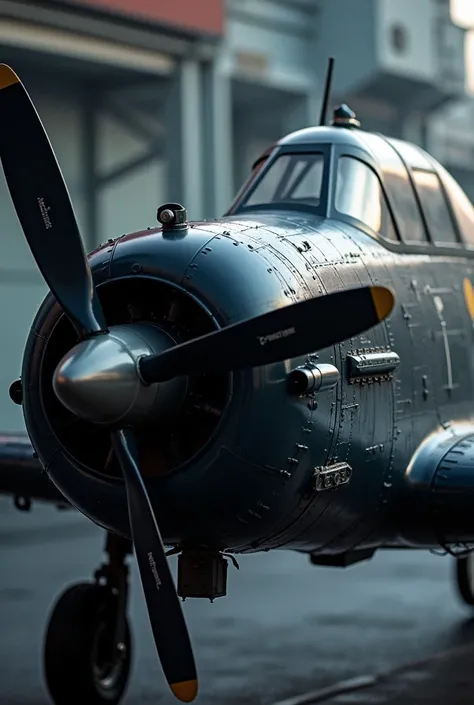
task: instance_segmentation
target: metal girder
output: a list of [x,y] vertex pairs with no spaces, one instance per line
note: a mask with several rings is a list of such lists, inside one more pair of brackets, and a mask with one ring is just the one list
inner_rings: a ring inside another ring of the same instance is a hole
[[101,176],[96,176],[95,181],[95,187],[98,188],[103,187],[147,164],[154,159],[162,155],[163,151],[162,146],[162,139],[160,138],[154,142],[141,154],[125,162],[121,165]]
[[164,126],[158,121],[154,121],[153,127],[146,125],[139,111],[123,104],[119,104],[112,99],[106,99],[101,101],[100,106],[101,111],[111,117],[132,133],[134,133],[137,138],[151,143],[159,135],[163,135],[165,132]]
[[96,177],[97,145],[97,102],[95,92],[87,93],[83,96],[82,107],[82,122],[81,120],[82,133],[81,137],[82,143],[83,165],[82,164],[83,187],[85,198],[85,228],[87,249],[92,249],[96,244],[98,237],[98,195],[95,187]]

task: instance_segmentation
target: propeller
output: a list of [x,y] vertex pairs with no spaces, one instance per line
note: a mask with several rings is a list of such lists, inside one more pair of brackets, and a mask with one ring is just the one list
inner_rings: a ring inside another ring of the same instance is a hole
[[383,287],[374,286],[346,290],[307,300],[240,322],[156,354],[141,358],[139,362],[140,373],[145,383],[162,382],[179,376],[232,371],[240,369],[270,364],[278,361],[297,357],[310,351],[321,350],[370,328],[385,318],[393,309],[394,297],[390,290]]
[[[0,158],[11,197],[30,249],[50,289],[81,337],[85,338],[107,333],[104,314],[97,295],[67,188],[52,148],[36,110],[24,86],[11,68],[2,64],[0,68],[0,115],[3,122],[0,132]],[[131,530],[153,634],[165,676],[174,695],[184,702],[191,702],[197,694],[197,676],[190,640],[150,501],[138,467],[130,431],[121,430],[112,432],[112,443],[122,469],[127,493]]]
[[[68,191],[50,143],[31,99],[17,76],[8,66],[0,64],[0,111],[2,118],[2,129],[0,133],[0,154],[7,184],[20,222],[35,260],[47,284],[80,335],[85,336],[107,331],[105,319],[96,293]],[[68,267],[63,259],[66,251]]]
[[[54,373],[53,386],[58,397],[75,415],[110,426],[112,444],[122,470],[127,494],[130,526],[155,643],[165,676],[175,696],[185,702],[193,701],[197,693],[197,677],[190,640],[153,509],[140,471],[132,426],[160,403],[165,414],[182,392],[182,377],[210,372],[223,372],[269,364],[315,351],[349,338],[371,327],[388,316],[394,305],[393,294],[386,288],[377,286],[346,290],[297,303],[227,327],[175,347],[167,334],[145,326],[138,331],[135,323],[107,328],[66,186],[40,119],[21,81],[7,65],[0,65],[0,112],[4,129],[0,131],[0,157],[11,196],[30,249],[50,289],[75,327],[82,340],[66,354]],[[67,253],[67,262],[60,260],[58,253]]]

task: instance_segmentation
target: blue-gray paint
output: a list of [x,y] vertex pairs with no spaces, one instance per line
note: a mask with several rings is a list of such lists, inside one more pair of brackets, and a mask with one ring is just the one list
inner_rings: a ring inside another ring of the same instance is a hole
[[[229,378],[227,403],[213,435],[195,456],[167,475],[148,477],[147,483],[166,543],[186,545],[202,544],[237,552],[286,548],[326,555],[368,550],[388,545],[434,546],[474,540],[470,524],[474,478],[469,461],[474,424],[474,367],[472,353],[474,330],[462,292],[463,279],[473,277],[474,253],[460,247],[415,249],[383,241],[333,211],[331,182],[317,214],[308,209],[241,212],[246,197],[239,197],[226,218],[192,224],[174,235],[158,228],[128,235],[99,247],[90,258],[96,282],[105,292],[115,281],[159,281],[193,299],[216,327],[225,326],[296,301],[362,285],[385,285],[396,293],[396,307],[388,319],[357,337],[311,355],[233,374]],[[100,525],[127,535],[128,523],[124,488],[120,479],[98,477],[79,460],[66,455],[41,407],[49,395],[42,368],[58,341],[54,331],[61,312],[48,296],[37,317],[26,350],[22,382],[30,389],[25,412],[31,438],[49,475],[71,503]],[[338,142],[363,153],[368,164],[377,157],[366,148],[359,133],[322,127],[285,138],[276,149],[338,149]],[[308,362],[336,366],[341,378],[335,387],[312,396],[292,397],[287,393],[288,372]],[[393,368],[355,379],[349,372],[348,358],[387,355]],[[333,490],[320,491],[314,476],[336,465],[349,471]],[[437,297],[442,297],[452,368],[449,375]],[[463,467],[447,476],[446,465],[462,451]],[[156,437],[164,430],[156,423]]]

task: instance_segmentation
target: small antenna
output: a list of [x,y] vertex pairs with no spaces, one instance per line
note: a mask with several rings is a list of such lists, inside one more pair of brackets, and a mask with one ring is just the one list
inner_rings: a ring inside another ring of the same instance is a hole
[[328,106],[329,100],[332,81],[333,70],[335,58],[331,56],[328,61],[328,64],[326,76],[324,94],[321,109],[320,122],[320,126],[324,126],[326,123]]

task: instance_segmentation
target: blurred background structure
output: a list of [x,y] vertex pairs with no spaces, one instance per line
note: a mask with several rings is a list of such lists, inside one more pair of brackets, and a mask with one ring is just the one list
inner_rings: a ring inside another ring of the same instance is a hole
[[[449,169],[474,201],[474,0],[0,0],[0,62],[11,64],[23,80],[46,127],[66,179],[88,251],[110,238],[156,225],[156,207],[169,200],[184,203],[192,220],[222,215],[259,154],[276,139],[294,130],[318,123],[328,55],[337,57],[330,105],[345,101],[355,110],[364,128],[408,139],[426,148]],[[228,600],[187,600],[185,608],[199,660],[201,703],[212,705],[270,702],[294,693],[327,686],[345,678],[375,673],[473,640],[474,620],[460,622],[465,614],[452,595],[452,581],[444,561],[412,551],[381,551],[372,563],[353,566],[347,573],[336,568],[318,569],[298,553],[275,552],[238,558],[243,570],[231,572]],[[88,578],[100,559],[102,531],[81,515],[36,505],[30,514],[14,511],[11,498],[0,498],[0,626],[0,705],[47,703],[40,665],[46,616],[52,602],[67,583]],[[0,329],[2,336],[0,375],[0,432],[24,430],[21,408],[9,401],[8,386],[19,376],[25,340],[46,288],[25,242],[0,168]],[[172,703],[158,665],[134,560],[131,614],[138,658],[127,704]],[[433,669],[437,679],[421,700],[433,702],[440,692],[447,704],[470,691],[466,682],[473,648],[455,670],[435,659]],[[376,702],[370,692],[363,692],[359,703]],[[426,689],[426,681],[418,675],[416,682]]]
[[[259,153],[281,135],[317,123],[328,54],[337,57],[331,105],[345,100],[356,111],[363,127],[414,141],[432,152],[455,176],[474,200],[474,29],[474,0],[188,0],[0,0],[0,61],[11,65],[19,74],[31,94],[48,131],[69,188],[88,251],[109,238],[155,225],[156,206],[168,200],[183,202],[191,220],[222,215]],[[21,412],[8,398],[8,385],[19,375],[24,342],[33,317],[46,290],[22,235],[1,173],[0,180],[0,327],[4,336],[0,374],[0,430],[22,430]]]

